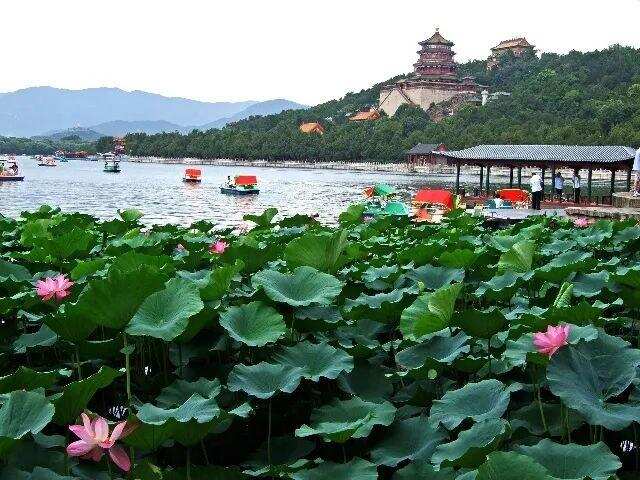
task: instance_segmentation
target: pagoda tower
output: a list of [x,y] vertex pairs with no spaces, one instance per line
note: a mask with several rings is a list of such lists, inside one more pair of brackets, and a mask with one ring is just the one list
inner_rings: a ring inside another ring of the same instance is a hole
[[457,70],[457,65],[453,59],[455,54],[452,49],[454,43],[444,38],[436,27],[435,33],[429,38],[419,43],[421,49],[417,52],[419,56],[418,60],[414,65],[414,71],[417,76],[426,79],[434,81],[456,81],[458,73]]

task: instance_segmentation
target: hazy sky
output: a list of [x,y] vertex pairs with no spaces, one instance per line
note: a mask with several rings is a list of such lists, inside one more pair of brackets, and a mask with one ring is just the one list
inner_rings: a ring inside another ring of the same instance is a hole
[[210,101],[285,98],[313,105],[409,71],[416,58],[417,42],[429,37],[437,25],[445,37],[456,43],[457,61],[487,57],[490,47],[504,39],[524,35],[542,51],[597,50],[615,43],[640,47],[640,0],[483,0],[403,0],[65,0],[0,0],[0,93],[30,86],[49,85],[73,89],[101,86],[111,86]]

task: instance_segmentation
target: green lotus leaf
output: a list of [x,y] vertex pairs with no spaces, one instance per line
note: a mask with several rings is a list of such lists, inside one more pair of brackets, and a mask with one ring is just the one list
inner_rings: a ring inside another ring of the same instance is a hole
[[613,229],[613,224],[609,221],[599,221],[589,227],[575,233],[579,233],[574,237],[579,245],[584,247],[589,246],[596,246],[602,244],[607,239],[612,237]]
[[470,428],[459,433],[457,439],[449,443],[439,445],[436,450],[431,460],[435,465],[443,465],[470,468],[476,468],[485,461],[486,455],[498,447],[502,439],[506,436],[508,429],[508,424],[505,420],[493,418],[475,424]]
[[503,329],[506,323],[506,319],[503,313],[495,307],[488,310],[467,309],[453,316],[453,323],[461,328],[469,335],[476,337],[488,339]]
[[466,419],[470,418],[477,422],[485,420],[500,418],[505,412],[510,402],[510,394],[521,387],[517,384],[507,387],[500,381],[493,379],[489,379],[476,383],[468,383],[462,388],[455,390],[450,390],[439,400],[434,400],[430,415],[430,420],[435,423],[440,423],[450,430],[455,428]]
[[35,467],[31,473],[11,467],[6,467],[0,474],[0,480],[80,480],[80,477],[72,476],[61,475],[49,469],[40,467]]
[[545,420],[545,424],[542,423],[542,419],[540,411],[540,405],[536,400],[528,405],[512,412],[510,416],[510,424],[513,431],[519,428],[523,428],[535,435],[541,436],[547,433],[552,436],[559,437],[565,434],[567,429],[567,419],[569,431],[572,432],[580,427],[584,422],[583,418],[574,411],[569,409],[567,414],[560,404],[556,404],[542,403],[542,408]]
[[456,249],[443,252],[438,259],[438,262],[444,266],[454,269],[466,269],[475,263],[479,256],[480,255],[473,250],[464,248],[465,249]]
[[425,417],[414,417],[399,422],[395,422],[383,441],[371,450],[371,460],[378,465],[384,465],[393,467],[406,460],[420,462],[429,460],[438,446],[446,437],[445,433],[440,429],[434,428]]
[[343,319],[339,308],[335,306],[309,306],[297,308],[294,314],[295,318],[295,322],[293,322],[292,327],[299,331],[308,332],[315,332],[335,329],[339,323],[343,321]]
[[407,369],[416,369],[421,368],[430,360],[440,363],[450,364],[454,361],[462,354],[470,352],[470,347],[466,342],[470,339],[464,332],[459,332],[454,336],[450,336],[447,331],[447,334],[438,334],[433,336],[421,343],[398,352],[395,357],[398,364]]
[[290,268],[294,268],[302,266],[308,266],[327,273],[335,273],[347,262],[348,258],[345,252],[349,244],[347,240],[348,230],[339,230],[334,233],[308,233],[298,238],[293,240],[285,247],[284,254],[284,258]]
[[47,389],[53,386],[61,376],[68,372],[62,371],[50,371],[44,372],[36,371],[24,366],[20,366],[13,374],[0,377],[0,394],[7,393],[17,390],[33,390],[39,388]]
[[556,283],[566,280],[569,275],[574,272],[587,272],[593,268],[597,262],[593,257],[592,253],[580,251],[572,250],[560,254],[556,256],[546,265],[536,270],[535,275],[541,279]]
[[229,375],[227,387],[232,391],[243,391],[252,396],[263,399],[270,398],[279,391],[286,393],[292,393],[298,386],[301,380],[303,372],[301,368],[271,364],[264,362],[250,366],[239,364],[234,367]]
[[243,472],[253,476],[284,476],[301,469],[307,465],[309,461],[301,460],[313,451],[315,447],[314,443],[305,439],[287,436],[283,437],[273,437],[270,441],[270,449],[267,445],[267,441],[263,443],[256,452],[254,452],[244,464],[247,469]]
[[323,377],[330,379],[336,379],[341,372],[350,372],[354,369],[353,358],[341,349],[337,349],[325,343],[315,344],[308,342],[301,342],[296,345],[286,348],[272,357],[274,361],[286,366],[295,367],[302,369],[302,376],[307,379],[317,382]]
[[628,267],[619,267],[613,275],[613,279],[618,283],[636,289],[640,289],[640,265],[635,265]]
[[184,279],[175,278],[168,281],[164,290],[153,293],[145,299],[131,320],[126,330],[129,335],[140,336],[148,336],[169,341],[173,340],[185,331],[189,322],[189,318],[195,315],[205,307],[200,297],[198,289],[194,284]]
[[451,268],[441,267],[429,265],[424,265],[410,271],[405,274],[406,277],[416,283],[420,283],[425,290],[436,290],[455,282],[457,283],[462,281],[465,275],[464,270]]
[[448,326],[454,311],[455,304],[463,285],[459,283],[443,287],[430,294],[423,295],[417,298],[414,303],[405,309],[402,313],[400,325],[400,329],[405,338],[416,339],[428,334],[437,332]]
[[140,211],[136,209],[127,209],[125,210],[118,210],[118,213],[122,220],[129,223],[137,222],[144,214]]
[[91,276],[95,274],[105,267],[107,263],[107,258],[99,258],[97,259],[85,260],[81,260],[77,262],[75,266],[71,271],[69,276],[72,280],[76,281]]
[[2,259],[0,259],[0,284],[8,280],[18,283],[21,282],[30,282],[33,277],[27,268],[21,265],[16,263],[12,263]]
[[304,425],[297,429],[295,433],[297,437],[305,437],[318,435],[328,441],[343,443],[352,438],[367,438],[375,425],[389,426],[393,421],[395,416],[396,409],[390,402],[377,403],[364,401],[357,396],[345,401],[335,400],[331,404],[325,405],[314,410],[311,415],[311,426]]
[[378,475],[376,466],[362,459],[355,457],[349,463],[338,464],[330,462],[325,462],[312,469],[299,471],[291,475],[292,480],[325,480],[329,479],[334,480],[378,480]]
[[601,331],[596,340],[563,347],[553,355],[547,369],[547,378],[550,390],[564,401],[565,405],[581,413],[590,424],[603,426],[611,430],[621,430],[637,419],[640,414],[640,404],[615,403],[611,400],[621,394],[630,386],[636,375],[636,369],[640,364],[640,350],[630,348],[629,344],[620,338],[611,336]]
[[62,394],[53,400],[56,409],[54,420],[57,424],[65,425],[74,423],[77,418],[85,409],[88,403],[98,390],[107,387],[117,378],[122,375],[122,372],[117,371],[112,368],[107,366],[102,366],[98,372],[82,380],[70,383],[62,388]]
[[362,276],[362,280],[369,286],[374,286],[380,283],[380,285],[388,285],[387,281],[388,281],[398,273],[399,269],[398,265],[389,265],[391,266],[384,265],[386,266],[376,267],[370,266],[363,272]]
[[268,343],[275,342],[285,334],[286,330],[286,325],[281,314],[280,314],[273,308],[259,301],[257,301],[235,307],[231,307],[220,314],[220,323],[227,331],[232,338],[249,346],[257,346],[262,347]]
[[41,326],[37,332],[31,334],[27,333],[21,335],[13,342],[13,348],[16,353],[26,353],[27,349],[41,347],[46,347],[54,345],[58,339],[58,335],[45,324]]
[[478,468],[477,480],[553,480],[544,467],[529,457],[512,452],[494,452],[489,455],[486,462]]
[[605,270],[593,273],[581,274],[576,275],[572,281],[574,286],[573,291],[573,295],[577,297],[583,296],[589,298],[596,296],[602,291],[609,282],[610,273]]
[[250,221],[254,223],[259,227],[269,227],[274,217],[277,215],[278,211],[276,208],[271,207],[264,210],[262,214],[258,215],[250,214],[244,215],[243,220]]
[[523,240],[512,245],[510,249],[505,252],[501,255],[497,265],[499,271],[504,272],[509,271],[519,273],[525,273],[531,270],[533,262],[533,256],[535,248],[535,242],[528,240]]
[[507,271],[506,273],[492,277],[489,281],[483,282],[480,285],[474,293],[474,295],[478,297],[497,298],[511,298],[518,287],[529,280],[533,277],[533,272],[522,273],[515,273],[511,271]]
[[531,458],[547,469],[554,479],[563,480],[580,480],[584,479],[597,480],[607,480],[613,477],[622,466],[620,461],[603,442],[585,446],[574,444],[558,444],[548,439],[544,439],[534,446],[520,446],[516,451]]
[[374,295],[360,294],[355,300],[351,299],[346,299],[345,304],[345,311],[352,319],[368,319],[384,323],[396,324],[402,312],[407,306],[412,298],[407,294],[411,293],[411,289],[400,288],[387,293],[379,293]]
[[164,408],[177,406],[186,402],[193,394],[197,394],[206,399],[211,399],[216,397],[221,391],[221,386],[218,379],[210,380],[204,378],[200,378],[192,383],[186,380],[179,379],[163,389],[156,400],[159,406]]
[[367,363],[359,362],[351,372],[341,374],[338,378],[338,385],[343,391],[367,401],[377,402],[381,402],[389,398],[393,392],[393,385],[390,379],[386,376],[384,371],[378,366]]
[[342,288],[341,282],[333,276],[319,271],[311,267],[303,266],[295,269],[293,274],[284,274],[274,270],[264,270],[255,274],[252,278],[252,283],[255,288],[262,288],[270,299],[293,306],[324,305],[330,305],[339,294]]
[[130,321],[142,303],[149,295],[162,289],[167,277],[154,268],[145,266],[125,273],[118,270],[111,271],[106,278],[91,280],[80,295],[77,302],[68,306],[66,312],[70,321],[100,325],[118,330],[125,327]]
[[180,423],[185,423],[193,420],[200,424],[207,423],[221,415],[221,410],[214,398],[205,398],[195,392],[176,408],[163,408],[147,403],[140,406],[137,410],[137,417],[142,423],[154,425],[163,425],[171,420],[174,420]]
[[442,468],[436,471],[434,466],[426,462],[413,462],[399,470],[393,475],[392,480],[415,480],[419,479],[432,480],[459,480],[462,478],[457,476],[457,472],[451,468]]
[[44,395],[43,391],[24,391],[20,390],[8,394],[0,410],[0,453],[4,452],[17,440],[22,439],[27,433],[38,434],[53,418],[55,409],[53,405]]

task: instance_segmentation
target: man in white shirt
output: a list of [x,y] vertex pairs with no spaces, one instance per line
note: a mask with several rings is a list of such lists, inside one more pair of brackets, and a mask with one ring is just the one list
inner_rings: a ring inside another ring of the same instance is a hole
[[633,191],[633,197],[640,196],[640,147],[636,153],[634,162],[632,170],[635,171],[635,179]]
[[579,174],[579,170],[575,169],[573,173],[573,179],[572,177],[574,196],[574,203],[579,204],[580,202],[581,182],[581,178]]
[[533,173],[530,179],[530,184],[532,196],[532,208],[536,210],[540,210],[540,206],[542,198],[542,179],[539,173],[537,171]]
[[561,174],[560,172],[557,172],[554,179],[554,186],[555,194],[559,199],[561,202],[563,199],[563,195],[564,179]]

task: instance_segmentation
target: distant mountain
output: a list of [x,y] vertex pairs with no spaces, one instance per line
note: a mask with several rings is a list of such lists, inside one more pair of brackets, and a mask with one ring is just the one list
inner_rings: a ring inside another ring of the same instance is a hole
[[287,100],[224,102],[211,103],[175,97],[168,97],[141,91],[126,91],[116,88],[94,88],[82,90],[69,90],[50,87],[35,87],[0,94],[0,136],[29,136],[42,135],[46,132],[56,132],[79,126],[89,128],[100,133],[119,134],[141,131],[152,133],[177,130],[188,131],[194,126],[207,125],[220,121],[220,126],[255,114],[262,115],[276,113],[289,108],[305,108],[304,106]]
[[310,108],[308,106],[284,99],[275,99],[254,104],[231,116],[219,119],[213,122],[195,127],[200,130],[206,130],[214,128],[221,128],[230,123],[236,122],[254,116],[261,116],[277,114],[287,110],[297,110]]
[[161,120],[179,125],[200,125],[233,115],[256,103],[255,101],[209,103],[181,98],[170,97],[139,91],[130,92],[115,88],[96,88],[81,90],[70,90],[47,87],[34,87],[7,93],[0,95],[0,135],[23,136],[39,135],[45,132],[65,129],[80,125],[86,127],[116,120],[129,121],[148,121]]
[[32,137],[34,139],[39,139],[43,138],[58,141],[68,139],[75,137],[80,140],[87,141],[94,141],[105,135],[92,129],[83,127],[74,127],[68,129],[52,131],[45,133],[45,134]]

